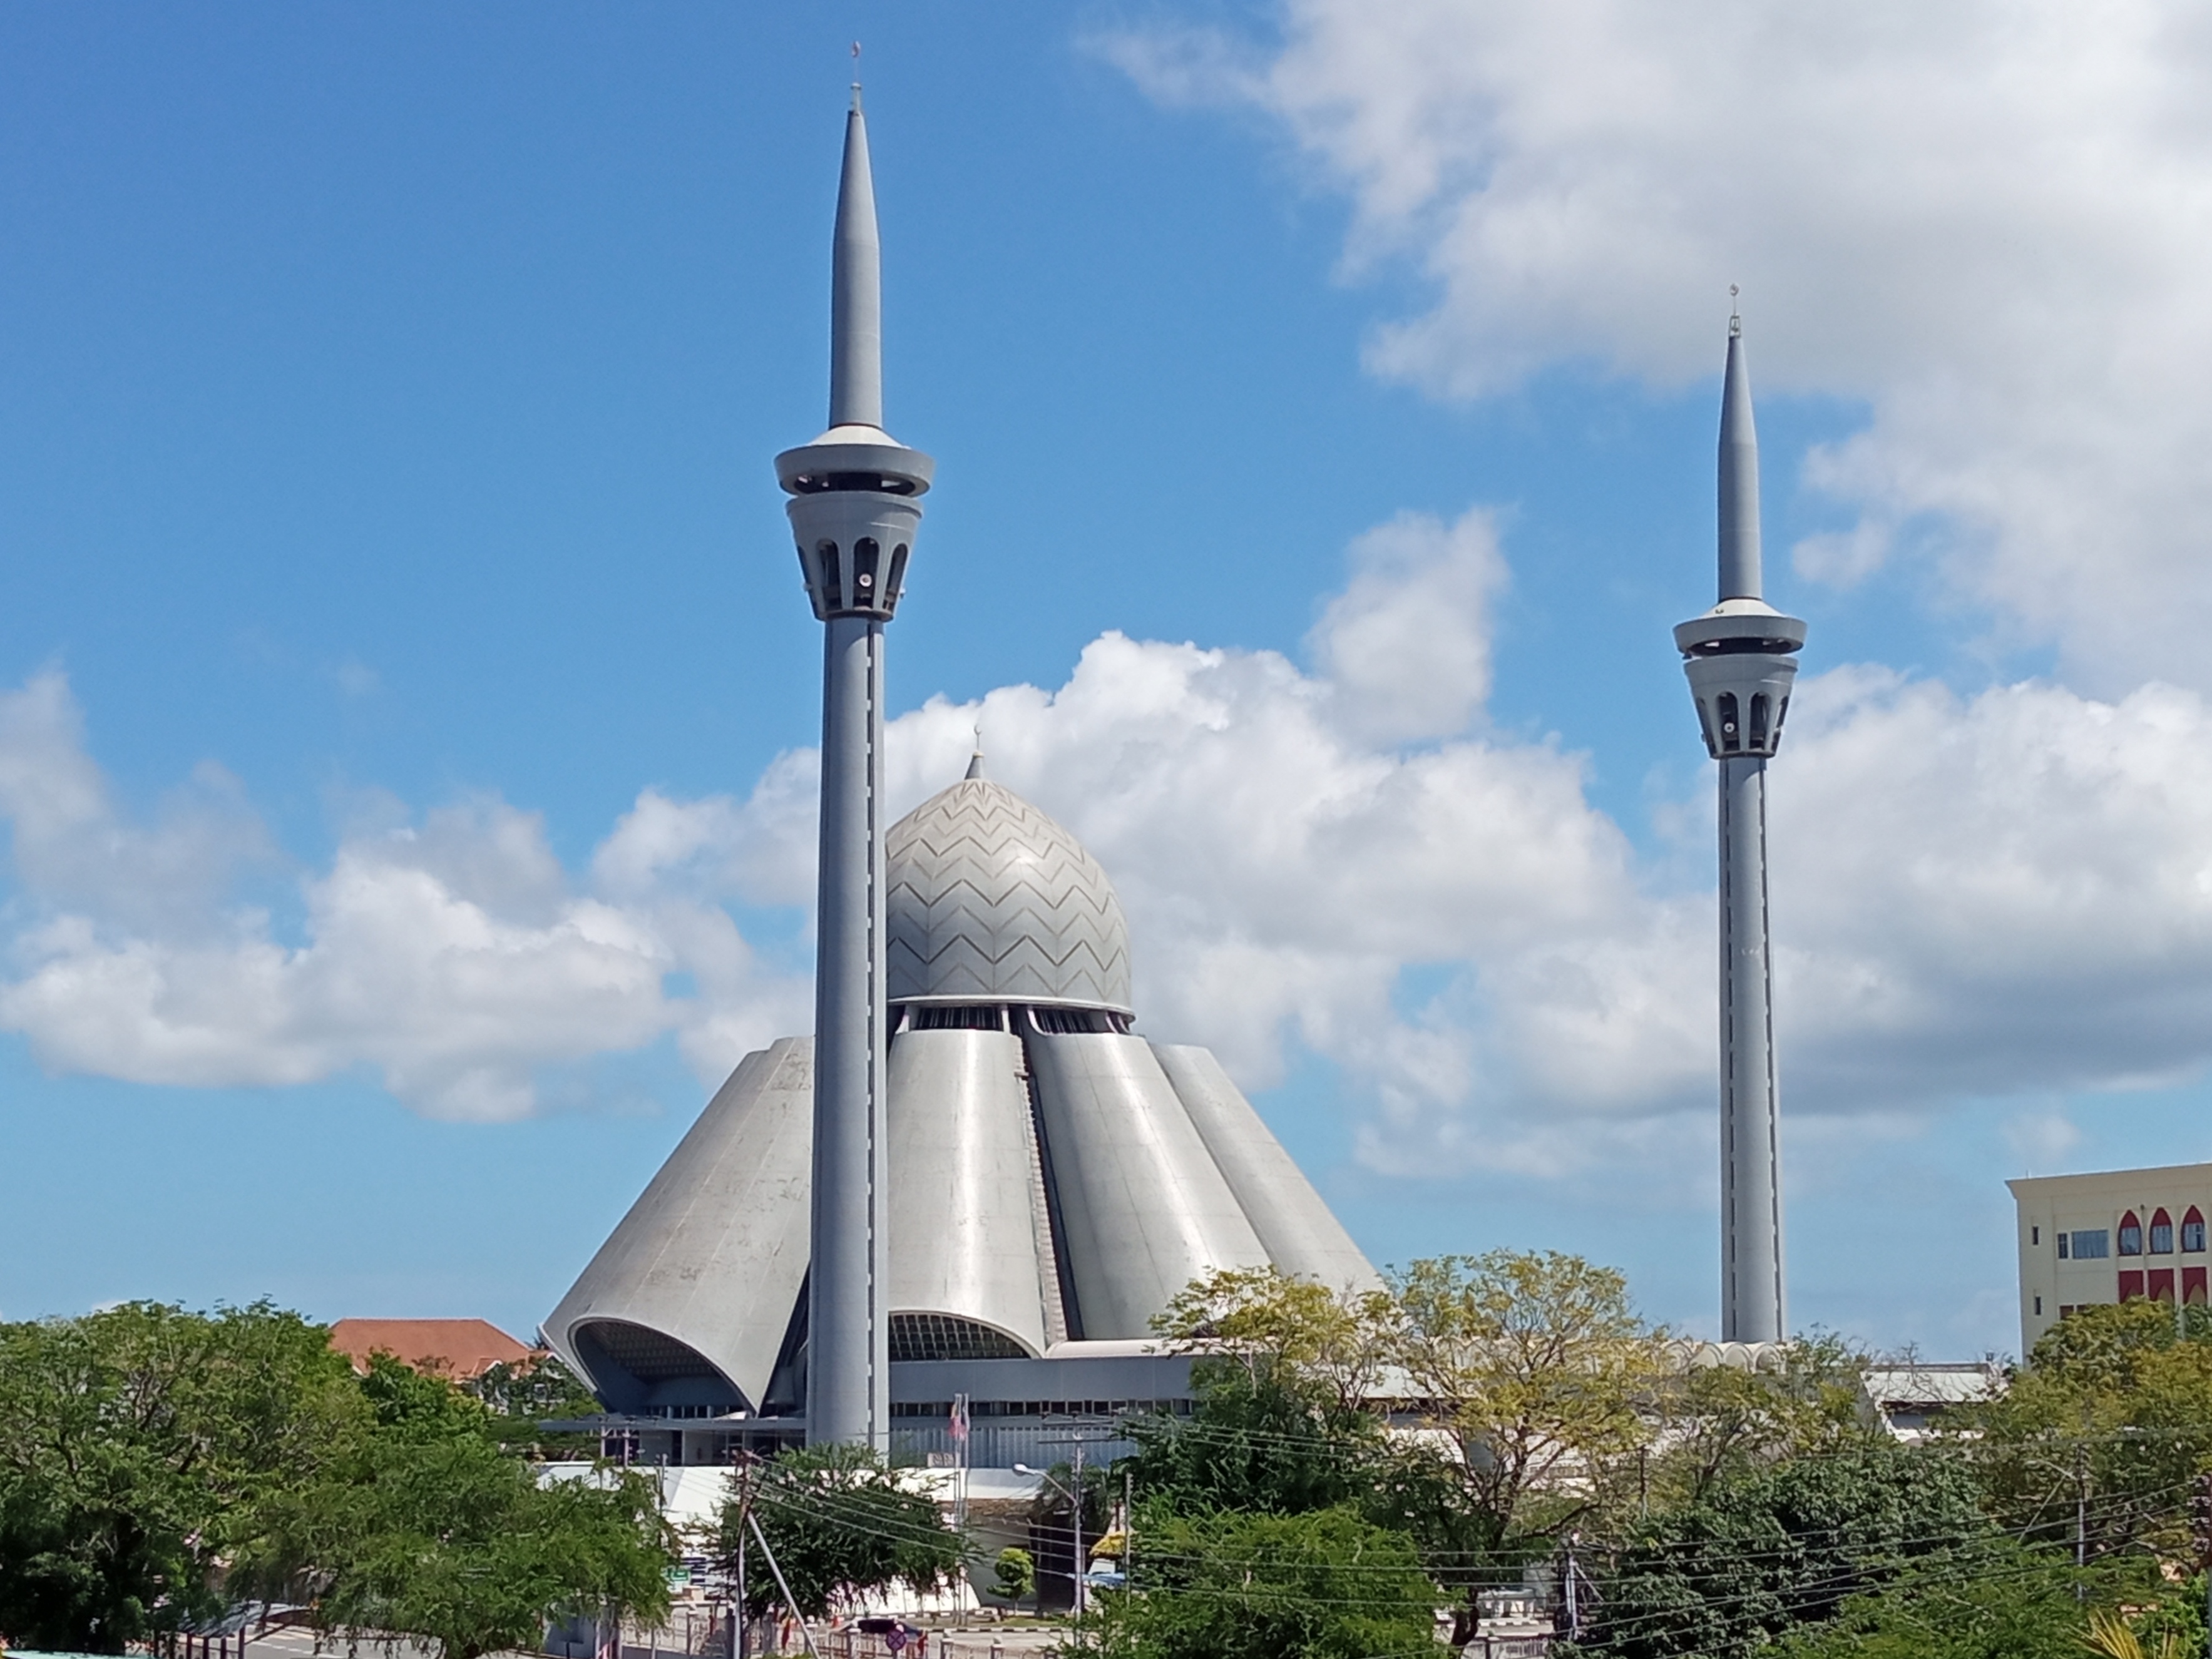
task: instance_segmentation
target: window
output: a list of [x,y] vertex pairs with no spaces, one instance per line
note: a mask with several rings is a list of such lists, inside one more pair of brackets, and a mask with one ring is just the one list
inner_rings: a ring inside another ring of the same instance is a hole
[[2130,1211],[2124,1214],[2118,1228],[2118,1255],[2135,1256],[2142,1255],[2142,1228],[2136,1212]]
[[2043,1298],[2038,1294],[2033,1299],[2033,1311],[2038,1317],[2043,1314]]
[[2201,1253],[2206,1249],[2205,1220],[2200,1211],[2194,1205],[2186,1212],[2182,1224],[2181,1249],[2185,1253]]
[[2149,1231],[2148,1253],[2154,1255],[2166,1255],[2173,1253],[2173,1229],[2169,1213],[2161,1207],[2154,1212],[2151,1221]]
[[2039,1226],[2031,1226],[2031,1245],[2039,1245]]
[[2057,1235],[2057,1253],[2059,1259],[2063,1260],[2069,1259],[2069,1235],[2062,1230]]
[[2079,1230],[2070,1233],[2071,1255],[2075,1260],[2103,1259],[2110,1255],[2110,1235],[2106,1230]]

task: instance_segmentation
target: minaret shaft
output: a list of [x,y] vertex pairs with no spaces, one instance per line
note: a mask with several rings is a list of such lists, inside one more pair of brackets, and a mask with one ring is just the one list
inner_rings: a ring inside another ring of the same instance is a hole
[[1738,323],[1730,319],[1718,453],[1718,602],[1712,611],[1675,629],[1709,752],[1719,763],[1719,1043],[1721,1060],[1722,1328],[1723,1340],[1780,1342],[1787,1333],[1779,1162],[1778,1095],[1773,1036],[1765,830],[1765,762],[1777,752],[1805,636],[1805,623],[1777,612],[1763,599],[1757,447],[1747,371]]
[[813,443],[779,454],[775,465],[811,602],[825,630],[817,921],[817,1006],[806,1382],[809,1440],[868,1445],[887,1453],[890,1425],[885,1090],[887,1058],[882,751],[884,627],[895,613],[934,465],[928,456],[900,445],[882,429],[879,254],[866,125],[856,87],[847,121],[832,261],[830,428]]
[[886,1041],[883,916],[882,623],[870,617],[839,616],[825,623],[817,936],[817,1016],[808,1369],[808,1438],[888,1447],[889,1386],[882,1156],[885,1144]]
[[1778,1106],[1772,1033],[1765,847],[1765,761],[1751,757],[1723,759],[1719,769],[1720,895],[1720,997],[1722,1073],[1723,1340],[1776,1341],[1787,1331],[1779,1186]]

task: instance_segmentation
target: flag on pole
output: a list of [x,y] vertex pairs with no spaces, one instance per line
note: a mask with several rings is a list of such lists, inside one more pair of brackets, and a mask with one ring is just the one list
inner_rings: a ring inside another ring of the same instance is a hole
[[956,1395],[952,1403],[950,1426],[950,1437],[956,1446],[964,1448],[969,1441],[969,1421],[968,1395],[962,1393]]

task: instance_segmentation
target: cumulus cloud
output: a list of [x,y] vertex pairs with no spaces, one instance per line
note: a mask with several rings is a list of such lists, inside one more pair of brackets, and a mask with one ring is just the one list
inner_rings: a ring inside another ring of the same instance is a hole
[[[1652,1168],[1706,1137],[1715,1082],[1714,896],[1670,854],[1646,858],[1589,798],[1583,757],[1486,723],[1490,605],[1505,575],[1488,520],[1397,519],[1355,543],[1344,588],[1321,605],[1304,665],[1280,653],[1101,636],[1059,687],[1006,686],[972,703],[936,700],[894,720],[886,738],[890,807],[902,812],[961,775],[980,720],[993,773],[1068,824],[1113,873],[1133,921],[1140,1021],[1152,1036],[1211,1044],[1249,1088],[1279,1081],[1303,1050],[1325,1058],[1348,1084],[1360,1158],[1379,1170],[1431,1177],[1478,1166],[1553,1176],[1607,1161]],[[232,784],[204,772],[146,826],[128,823],[91,758],[66,684],[52,673],[0,698],[0,807],[13,829],[15,868],[0,1017],[48,1066],[165,1084],[287,1085],[366,1066],[416,1110],[494,1119],[538,1110],[549,1069],[672,1040],[708,1085],[748,1049],[810,1023],[805,966],[763,951],[736,918],[765,905],[802,917],[811,896],[817,757],[779,757],[742,799],[641,793],[579,872],[562,867],[537,817],[493,798],[380,817],[343,835],[327,868],[297,871],[298,920],[285,924],[234,896],[240,871],[265,881],[280,860]],[[2197,691],[2156,684],[2106,701],[2038,681],[1973,694],[1860,666],[1802,681],[1771,804],[1785,1104],[1794,1116],[1904,1124],[1956,1097],[2017,1097],[2022,1155],[2043,1156],[2069,1132],[2046,1103],[2062,1091],[2171,1082],[2212,1060],[2212,708]],[[1684,842],[1710,846],[1709,779],[1668,815]],[[1413,604],[1449,648],[1426,656],[1407,641]]]
[[2210,690],[2198,641],[2212,622],[2212,316],[2200,295],[2212,248],[2212,13],[2148,0],[2070,6],[2057,0],[1828,0],[1784,8],[1729,0],[1685,10],[1615,0],[1284,1],[1275,39],[1169,28],[1109,37],[1099,46],[1163,100],[1232,104],[1266,112],[1352,204],[1349,268],[1403,261],[1428,277],[1434,303],[1377,328],[1368,348],[1375,369],[1455,398],[1486,395],[1561,362],[1670,385],[1715,371],[1728,283],[1742,283],[1755,368],[1764,386],[1851,398],[1870,411],[1863,431],[1812,456],[1811,480],[1858,511],[1852,528],[1798,550],[1808,574],[1849,582],[1904,550],[1936,559],[1945,580],[2025,635],[2056,640],[2077,684],[2117,694],[2148,675]]
[[[463,804],[342,842],[328,869],[300,878],[301,937],[284,939],[265,910],[234,902],[225,872],[275,861],[268,836],[226,778],[204,769],[181,802],[148,827],[127,823],[82,743],[82,715],[60,675],[46,673],[0,699],[0,807],[12,830],[19,923],[9,945],[16,974],[0,989],[0,1024],[25,1035],[41,1065],[137,1081],[201,1085],[292,1085],[368,1065],[402,1101],[434,1115],[501,1120],[536,1110],[543,1068],[639,1047],[673,1030],[707,1070],[787,1023],[796,1011],[790,975],[765,970],[724,911],[666,889],[628,904],[574,888],[549,847],[540,818],[492,799]],[[678,969],[691,973],[703,996],[670,998],[663,980]]]

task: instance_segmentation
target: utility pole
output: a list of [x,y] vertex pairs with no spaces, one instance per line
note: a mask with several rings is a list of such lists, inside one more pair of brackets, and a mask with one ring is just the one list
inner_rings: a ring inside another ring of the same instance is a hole
[[1565,1544],[1565,1605],[1571,1641],[1578,1641],[1581,1634],[1581,1620],[1577,1579],[1578,1571],[1575,1550],[1579,1536],[1578,1533],[1571,1531],[1567,1535]]
[[2207,1656],[2212,1659],[2212,1472],[2199,1474],[2192,1497],[2193,1540],[2200,1568],[2207,1573]]
[[750,1517],[750,1467],[744,1453],[740,1450],[740,1510],[735,1571],[735,1600],[732,1646],[732,1659],[748,1659],[749,1620],[746,1606],[747,1589],[747,1522]]
[[1125,1588],[1133,1588],[1134,1571],[1134,1534],[1133,1474],[1125,1468],[1122,1512],[1123,1548],[1122,1571]]
[[1075,1443],[1073,1459],[1074,1578],[1073,1613],[1079,1629],[1085,1609],[1085,1559],[1083,1513],[1084,1501],[1084,1443],[1079,1438]]

